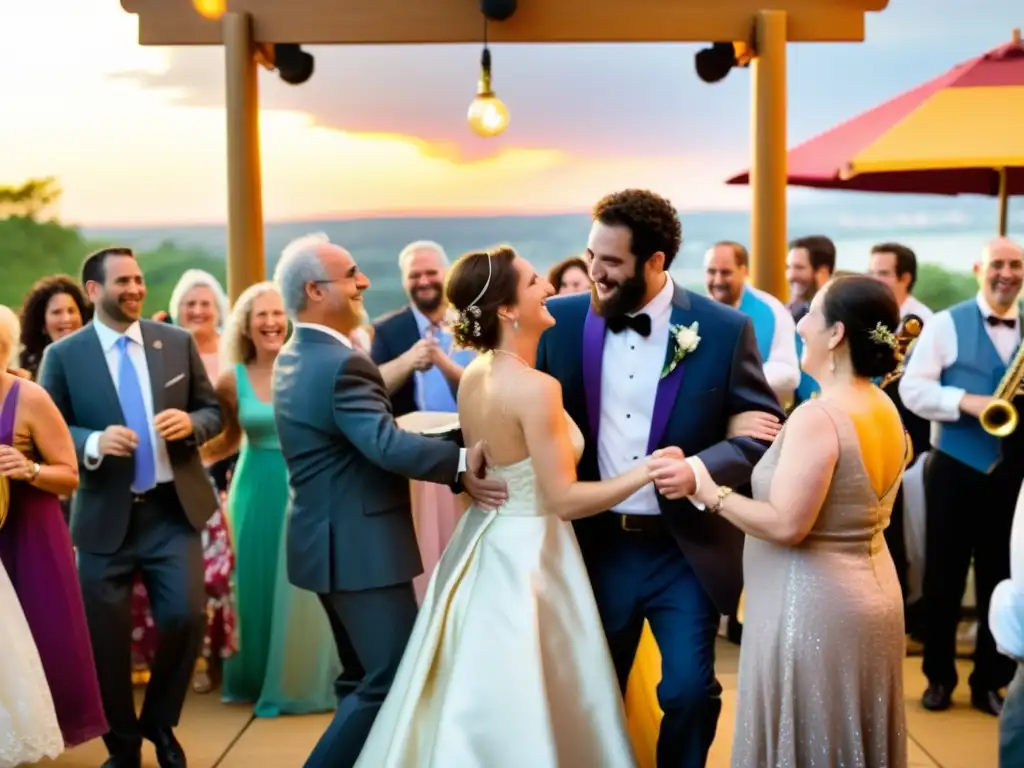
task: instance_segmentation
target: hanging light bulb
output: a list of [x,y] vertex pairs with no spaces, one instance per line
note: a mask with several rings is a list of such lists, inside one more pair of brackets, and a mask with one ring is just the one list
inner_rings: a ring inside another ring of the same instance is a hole
[[226,0],[192,0],[193,7],[198,14],[204,18],[210,20],[219,20],[225,13],[227,4]]
[[498,136],[506,130],[510,121],[510,114],[508,108],[497,96],[491,88],[491,59],[490,52],[485,43],[481,59],[481,76],[478,84],[477,93],[469,107],[467,118],[470,127],[479,136],[486,138]]

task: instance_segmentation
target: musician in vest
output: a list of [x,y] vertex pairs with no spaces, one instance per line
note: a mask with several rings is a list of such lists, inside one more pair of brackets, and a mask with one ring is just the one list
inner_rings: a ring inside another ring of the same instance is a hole
[[[979,417],[992,402],[1009,365],[1015,361],[1021,338],[1018,301],[1024,275],[1024,253],[1019,245],[1004,237],[988,243],[975,269],[980,289],[976,297],[935,314],[924,326],[907,364],[899,389],[904,404],[915,414],[933,422],[932,447],[925,469],[926,497],[926,540],[924,588],[924,673],[929,683],[921,701],[926,710],[947,710],[958,679],[955,663],[956,635],[968,571],[973,557],[978,626],[973,672],[969,680],[973,707],[998,716],[1003,702],[1000,690],[1009,683],[1014,672],[1014,662],[998,653],[989,626],[989,603],[994,586],[1009,575],[1008,543],[1017,496],[1024,478],[1024,426],[1001,438],[988,433]],[[1024,397],[1007,396],[1018,409],[1024,408]]]
[[801,376],[796,350],[796,332],[792,316],[778,299],[747,284],[749,259],[747,249],[737,242],[720,241],[705,253],[705,276],[708,295],[719,302],[739,310],[751,319],[757,344],[763,363],[763,371],[766,379],[782,405],[791,401]]
[[[874,245],[869,256],[867,274],[890,287],[900,308],[901,319],[913,315],[921,319],[923,325],[927,325],[933,315],[932,310],[912,294],[917,278],[917,261],[915,251],[901,243],[887,242]],[[916,640],[921,636],[920,618],[921,610],[920,600],[911,602],[913,597],[910,582],[910,563],[906,541],[903,484],[894,502],[889,526],[885,529],[885,537],[897,571],[906,604],[905,612],[907,633]],[[898,394],[898,380],[889,384],[885,389],[899,411],[911,440],[913,451],[908,467],[916,463],[930,448],[930,423],[908,410]],[[923,563],[914,562],[913,567],[923,569]],[[923,510],[916,510],[917,514],[924,515]],[[909,482],[906,476],[903,482]]]

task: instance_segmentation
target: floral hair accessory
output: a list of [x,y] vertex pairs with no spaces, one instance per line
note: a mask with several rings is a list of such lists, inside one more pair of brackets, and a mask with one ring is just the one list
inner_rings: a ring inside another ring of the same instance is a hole
[[873,342],[886,345],[897,351],[899,350],[899,343],[895,334],[887,327],[883,323],[878,322],[875,327],[870,333],[870,337]]
[[463,338],[480,337],[482,331],[479,322],[481,311],[478,305],[488,290],[493,271],[491,253],[487,252],[488,275],[483,287],[475,299],[461,311],[457,311],[452,319],[452,325]]

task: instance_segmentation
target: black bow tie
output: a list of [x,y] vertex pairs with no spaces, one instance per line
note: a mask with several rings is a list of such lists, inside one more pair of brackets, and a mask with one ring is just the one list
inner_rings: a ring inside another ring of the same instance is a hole
[[651,317],[647,314],[639,314],[635,315],[624,315],[611,318],[607,321],[607,326],[612,332],[617,334],[628,328],[630,328],[643,337],[649,337],[651,332]]
[[991,326],[995,327],[1000,326],[1004,326],[1012,329],[1016,327],[1016,318],[1004,318],[991,315],[986,317],[986,322]]

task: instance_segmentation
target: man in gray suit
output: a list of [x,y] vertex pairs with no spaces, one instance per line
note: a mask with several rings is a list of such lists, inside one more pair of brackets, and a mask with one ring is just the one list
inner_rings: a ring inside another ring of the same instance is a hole
[[[130,248],[108,248],[90,255],[83,264],[82,283],[96,310],[94,320],[79,331],[49,346],[41,363],[40,382],[55,402],[71,430],[79,460],[81,481],[72,503],[70,526],[105,713],[111,729],[104,738],[110,755],[105,768],[139,768],[142,738],[153,741],[161,768],[185,768],[186,758],[171,729],[177,725],[206,627],[203,559],[200,532],[219,504],[198,454],[198,447],[221,431],[223,417],[191,334],[172,326],[140,319],[146,288],[141,270]],[[135,571],[142,573],[160,636],[141,714],[136,716],[131,677],[131,593]]]
[[317,593],[329,618],[344,670],[340,702],[332,723],[305,765],[314,768],[344,768],[355,763],[403,655],[418,610],[411,580],[423,571],[410,509],[408,478],[456,486],[460,480],[469,494],[483,507],[497,507],[508,497],[504,483],[481,478],[484,461],[480,444],[467,453],[453,440],[431,438],[405,432],[395,424],[387,391],[378,369],[369,357],[353,348],[347,336],[362,322],[362,294],[370,285],[350,254],[321,235],[311,235],[289,244],[276,267],[275,279],[296,329],[276,360],[273,384],[275,419],[291,483],[291,514],[287,536],[289,578],[295,586]]

